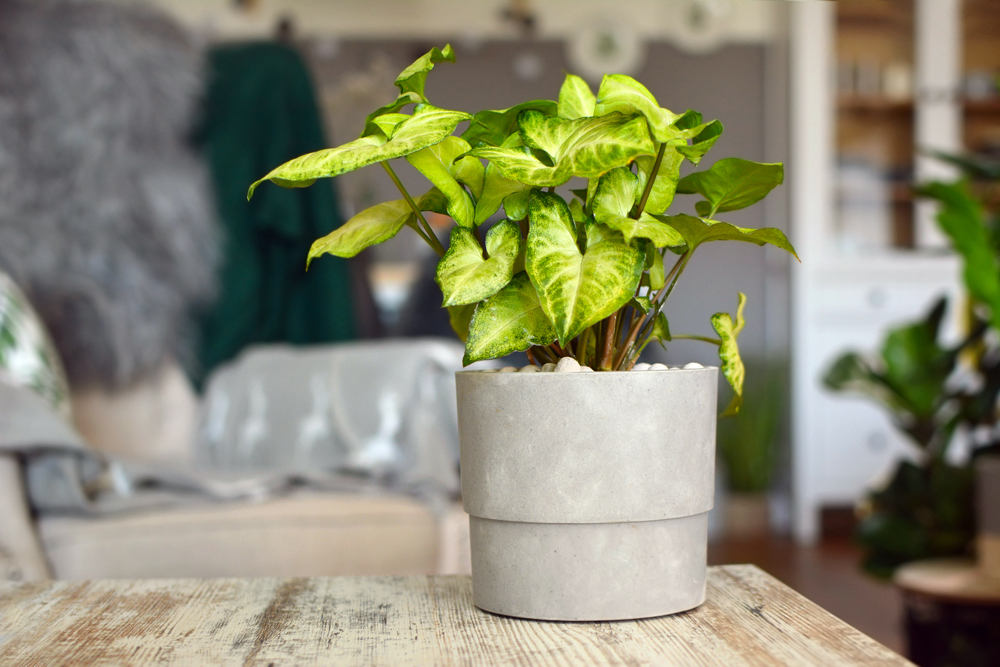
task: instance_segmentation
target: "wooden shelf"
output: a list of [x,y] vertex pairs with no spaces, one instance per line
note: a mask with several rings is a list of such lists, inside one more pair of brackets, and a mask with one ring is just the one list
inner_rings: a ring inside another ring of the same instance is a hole
[[966,113],[977,114],[991,114],[1000,113],[1000,97],[981,100],[967,100],[963,102],[963,108]]
[[838,110],[844,112],[867,112],[906,113],[912,113],[914,106],[913,100],[899,100],[878,96],[840,96],[837,102]]

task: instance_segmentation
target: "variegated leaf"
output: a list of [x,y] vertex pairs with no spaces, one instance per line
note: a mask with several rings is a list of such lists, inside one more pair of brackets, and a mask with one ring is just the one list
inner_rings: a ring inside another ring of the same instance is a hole
[[768,244],[784,249],[798,259],[794,249],[782,231],[775,228],[750,229],[737,227],[728,223],[704,219],[683,214],[669,216],[654,216],[659,220],[673,227],[684,239],[691,250],[703,243],[714,241],[740,241],[752,243],[761,246]]
[[729,405],[724,412],[724,416],[735,415],[739,410],[741,403],[745,372],[745,368],[739,353],[737,338],[745,323],[743,315],[746,299],[744,293],[739,293],[737,314],[735,323],[729,313],[718,313],[712,316],[711,321],[713,327],[720,337],[721,341],[719,352],[722,373],[734,391],[734,396]]
[[[448,213],[459,226],[472,227],[474,223],[475,205],[470,195],[457,180],[454,174],[457,170],[455,159],[466,153],[470,148],[467,142],[458,137],[450,136],[438,143],[405,156],[407,160],[448,198]],[[476,158],[462,158],[466,160],[470,160],[482,169],[482,165]]]
[[402,108],[410,104],[419,104],[424,102],[423,97],[414,92],[408,92],[399,95],[395,101],[378,109],[370,114],[366,117],[364,130],[360,136],[363,137],[385,133],[374,120],[388,114],[398,113]]
[[603,319],[622,306],[632,297],[642,274],[643,253],[632,245],[625,243],[618,234],[594,223],[587,231],[588,244],[584,253],[579,251],[574,225],[568,207],[559,195],[537,192],[532,193],[530,208],[531,225],[527,241],[526,268],[537,289],[543,309],[555,326],[560,342],[564,344],[589,326]]
[[697,165],[705,154],[713,147],[715,143],[721,136],[724,130],[722,123],[716,120],[708,124],[693,138],[693,143],[689,146],[676,146],[677,152],[686,157],[694,164]]
[[320,178],[337,176],[374,163],[404,156],[440,142],[450,135],[459,123],[472,117],[467,113],[441,109],[428,105],[422,105],[417,107],[413,115],[396,125],[394,132],[388,140],[382,135],[366,136],[333,149],[326,149],[296,158],[274,169],[263,178],[251,185],[248,195],[248,200],[258,185],[268,179],[284,187],[305,187]]
[[[653,154],[655,148],[644,119],[613,114],[599,118],[583,118],[572,120],[553,118],[534,111],[525,111],[520,114],[521,137],[528,146],[518,147],[480,147],[471,151],[470,155],[485,158],[496,165],[503,177],[537,187],[556,186],[566,182],[571,176],[597,177],[616,167],[627,165],[641,155]],[[551,158],[553,165],[549,166],[533,154],[529,146],[545,151]]]
[[526,350],[533,345],[548,345],[556,339],[555,329],[542,308],[536,291],[527,274],[522,272],[515,275],[510,282],[497,293],[480,303],[475,309],[470,326],[463,363],[467,365],[476,361],[502,357],[513,352]]
[[488,259],[484,259],[483,251],[471,230],[463,227],[452,228],[449,248],[437,265],[436,278],[444,297],[443,305],[447,307],[476,303],[494,294],[511,280],[515,262],[520,251],[522,241],[519,226],[512,221],[506,220],[493,226],[487,234],[485,241]]
[[678,140],[677,133],[670,127],[680,116],[660,107],[654,96],[641,84],[630,76],[617,74],[604,75],[597,96],[594,114],[600,116],[616,112],[628,115],[641,114],[648,120],[651,133],[658,142],[673,141]]
[[559,94],[557,111],[559,116],[565,119],[573,119],[594,116],[596,98],[589,86],[581,77],[571,74],[567,74]]
[[324,254],[329,254],[346,258],[353,257],[366,248],[384,241],[396,235],[402,228],[413,214],[409,204],[404,200],[394,200],[381,203],[360,212],[328,235],[319,239],[312,244],[307,259],[307,268],[314,258]]
[[650,240],[658,247],[678,247],[684,245],[684,239],[671,227],[644,213],[637,219],[630,218],[629,214],[634,205],[638,188],[638,179],[628,168],[622,167],[613,170],[600,178],[593,200],[594,220],[622,233],[626,242],[630,242],[635,238],[642,238]]

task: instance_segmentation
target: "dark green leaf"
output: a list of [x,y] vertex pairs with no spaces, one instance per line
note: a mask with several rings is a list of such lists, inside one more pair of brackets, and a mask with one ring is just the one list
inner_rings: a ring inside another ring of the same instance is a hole
[[794,249],[780,230],[774,228],[750,229],[737,227],[728,223],[702,219],[684,214],[669,216],[652,216],[671,226],[683,237],[689,247],[692,251],[699,245],[706,242],[732,240],[753,243],[760,246],[770,244],[783,249],[790,253],[798,259]]
[[750,206],[763,198],[775,187],[783,182],[783,165],[779,163],[769,164],[753,162],[736,158],[724,158],[715,163],[709,170],[688,175],[677,184],[677,192],[683,194],[701,194],[707,202],[700,202],[695,206],[701,217],[712,218],[716,213],[740,209]]
[[475,114],[469,127],[461,136],[470,144],[475,147],[481,142],[490,146],[501,146],[510,136],[518,131],[517,117],[524,110],[535,110],[549,116],[557,114],[557,103],[550,100],[534,100],[525,102],[505,110],[493,111],[481,111]]

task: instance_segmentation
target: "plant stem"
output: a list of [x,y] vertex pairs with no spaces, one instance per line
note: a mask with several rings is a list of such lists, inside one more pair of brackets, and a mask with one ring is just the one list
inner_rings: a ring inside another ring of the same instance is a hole
[[689,250],[680,256],[668,275],[665,279],[669,284],[666,289],[660,289],[654,298],[648,315],[644,318],[638,318],[634,321],[626,339],[615,359],[615,368],[619,367],[628,357],[632,347],[636,340],[642,340],[647,336],[666,299],[669,295],[692,254]]
[[614,338],[617,325],[619,311],[615,311],[606,321],[606,326],[602,352],[599,364],[599,370],[612,370],[612,355],[614,347]]
[[652,169],[650,173],[635,215],[635,219],[640,218],[651,192],[652,188],[662,162],[663,157],[665,153],[666,143],[661,143]]
[[380,163],[386,171],[415,214],[420,224],[422,224],[426,235],[425,239],[431,246],[439,256],[444,256],[445,250],[421,212],[386,160]]
[[713,344],[719,347],[723,342],[720,340],[702,336],[694,335],[672,335],[671,338],[673,340],[678,340],[682,339],[691,340],[697,340]]

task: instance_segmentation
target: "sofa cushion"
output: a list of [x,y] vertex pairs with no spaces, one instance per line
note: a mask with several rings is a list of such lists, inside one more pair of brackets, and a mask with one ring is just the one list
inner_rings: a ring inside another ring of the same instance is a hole
[[276,577],[411,574],[433,573],[437,569],[439,533],[434,515],[419,501],[400,495],[370,495],[311,494],[271,499],[260,503],[201,504],[194,506],[100,518],[80,517],[43,517],[38,525],[55,577],[62,579],[220,577]]

